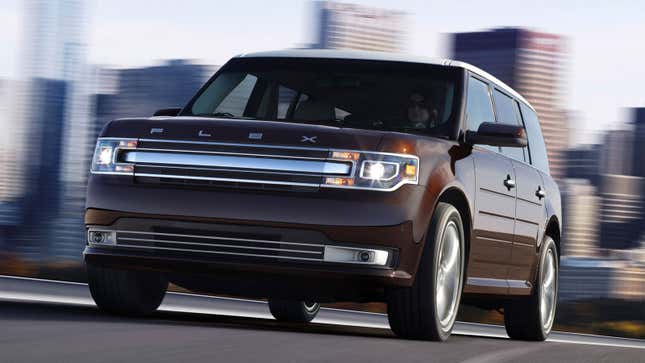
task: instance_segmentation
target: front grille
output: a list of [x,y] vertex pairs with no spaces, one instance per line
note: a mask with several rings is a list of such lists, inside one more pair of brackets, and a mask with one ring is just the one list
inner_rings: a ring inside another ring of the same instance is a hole
[[139,139],[138,148],[130,150],[122,150],[117,157],[119,161],[134,164],[134,175],[137,181],[145,183],[170,184],[193,186],[217,186],[274,190],[288,186],[289,190],[318,189],[327,177],[352,177],[357,170],[354,161],[330,159],[328,149],[246,144],[233,144],[225,143]]
[[236,256],[242,256],[260,258],[273,258],[289,260],[323,261],[324,253],[324,245],[307,243],[280,241],[281,235],[243,235],[232,233],[194,230],[190,231],[158,227],[152,232],[120,230],[116,230],[116,245],[120,247],[160,251],[172,251],[184,253],[193,253]]

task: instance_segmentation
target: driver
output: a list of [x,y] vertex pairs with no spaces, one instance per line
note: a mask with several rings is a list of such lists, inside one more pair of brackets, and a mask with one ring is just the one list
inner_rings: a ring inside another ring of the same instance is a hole
[[435,109],[430,109],[424,96],[418,92],[414,92],[410,94],[408,106],[407,115],[412,127],[416,129],[422,129],[436,127],[438,124],[437,117],[439,112]]

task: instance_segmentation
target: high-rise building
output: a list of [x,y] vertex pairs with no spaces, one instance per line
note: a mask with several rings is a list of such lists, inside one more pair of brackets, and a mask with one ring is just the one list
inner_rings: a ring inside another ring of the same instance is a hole
[[597,186],[599,185],[600,166],[601,154],[602,148],[600,144],[593,144],[591,145],[582,145],[575,148],[571,148],[566,151],[566,163],[567,167],[566,178],[581,179],[588,180],[592,185]]
[[634,128],[634,148],[632,158],[634,175],[645,177],[645,163],[642,158],[645,153],[645,106],[640,108],[635,108],[631,109],[631,122]]
[[14,230],[20,224],[20,216],[19,205],[17,197],[21,188],[17,179],[20,170],[16,161],[17,155],[14,142],[16,135],[13,125],[15,121],[13,113],[12,105],[15,101],[15,95],[20,87],[20,82],[12,80],[0,80],[0,131],[0,173],[0,249],[3,245],[3,242],[9,238],[10,230]]
[[623,249],[634,248],[638,246],[643,224],[643,214],[645,210],[645,201],[642,195],[642,191],[645,186],[645,178],[629,175],[601,174],[600,195],[602,199],[600,206],[600,247],[606,249]]
[[603,138],[602,149],[600,157],[600,174],[624,175],[635,176],[635,167],[634,163],[635,153],[635,136],[633,130],[611,130],[606,132]]
[[54,256],[56,251],[56,232],[60,231],[60,226],[55,221],[62,206],[61,181],[63,139],[62,135],[65,116],[68,83],[62,80],[37,78],[30,81],[32,88],[32,121],[43,120],[43,122],[31,122],[27,152],[25,156],[27,161],[25,179],[28,184],[21,199],[23,208],[22,212],[21,229],[19,237],[11,249],[29,259],[45,259]]
[[[22,44],[20,78],[23,85],[16,101],[12,129],[13,135],[10,148],[15,155],[11,160],[14,164],[12,180],[21,186],[2,198],[9,200],[19,200],[21,225],[13,243],[16,251],[27,258],[58,258],[59,234],[66,231],[67,225],[58,219],[60,211],[71,209],[70,203],[76,207],[84,196],[87,170],[82,159],[84,153],[78,151],[88,144],[88,131],[91,124],[88,85],[85,76],[84,43],[84,2],[80,0],[30,0],[25,2],[24,15],[24,39]],[[75,253],[75,258],[81,259],[80,250]],[[55,230],[47,227],[56,225]],[[78,224],[70,228],[76,229]]]
[[342,3],[330,1],[316,1],[314,4],[317,21],[315,32],[316,40],[312,47],[328,49],[346,49],[395,52],[403,50],[405,44],[407,31],[406,13],[396,10],[382,9],[353,4]]
[[600,204],[600,198],[597,194],[596,188],[586,179],[567,179],[564,183],[563,191],[561,190],[563,198],[563,223],[566,227],[562,240],[561,252],[563,256],[578,257],[594,257],[598,256],[598,250],[599,224],[598,211]]
[[630,249],[638,246],[640,237],[644,232],[645,214],[645,166],[641,159],[645,148],[645,108],[631,109],[632,118],[628,129],[608,131],[604,136],[600,154],[599,172],[600,176],[600,190],[602,199],[600,212],[601,232],[600,237],[601,247],[608,249]]
[[[2,175],[0,178],[0,203],[7,200],[9,197],[12,183],[10,179],[11,174],[6,173],[8,167],[13,166],[13,162],[11,162],[9,154],[10,132],[2,132],[0,135],[0,170],[3,170]],[[8,114],[9,112],[9,108],[10,82],[6,80],[0,80],[0,130],[9,130],[11,119]]]
[[564,39],[557,35],[532,31],[519,28],[504,28],[487,31],[462,33],[455,34],[452,39],[452,58],[470,63],[483,69],[492,74],[518,91],[533,105],[539,116],[552,174],[556,180],[563,178],[566,171],[566,157],[565,152],[569,143],[567,115],[562,106],[563,68],[566,59]]

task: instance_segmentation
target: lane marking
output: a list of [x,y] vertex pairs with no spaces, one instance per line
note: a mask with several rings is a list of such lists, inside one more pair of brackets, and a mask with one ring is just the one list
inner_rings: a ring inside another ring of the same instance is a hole
[[517,358],[542,349],[548,349],[547,345],[542,345],[538,343],[538,345],[527,347],[522,347],[518,348],[508,349],[486,353],[475,356],[462,361],[460,363],[492,363],[513,362],[517,361],[516,357]]

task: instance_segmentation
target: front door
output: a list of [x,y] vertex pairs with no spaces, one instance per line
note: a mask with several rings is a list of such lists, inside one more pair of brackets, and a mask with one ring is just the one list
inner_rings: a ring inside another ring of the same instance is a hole
[[515,174],[512,161],[499,153],[475,146],[473,150],[476,184],[475,208],[468,275],[466,291],[474,293],[489,293],[506,294],[508,290],[507,280],[511,259],[515,222],[515,207],[516,201]]

